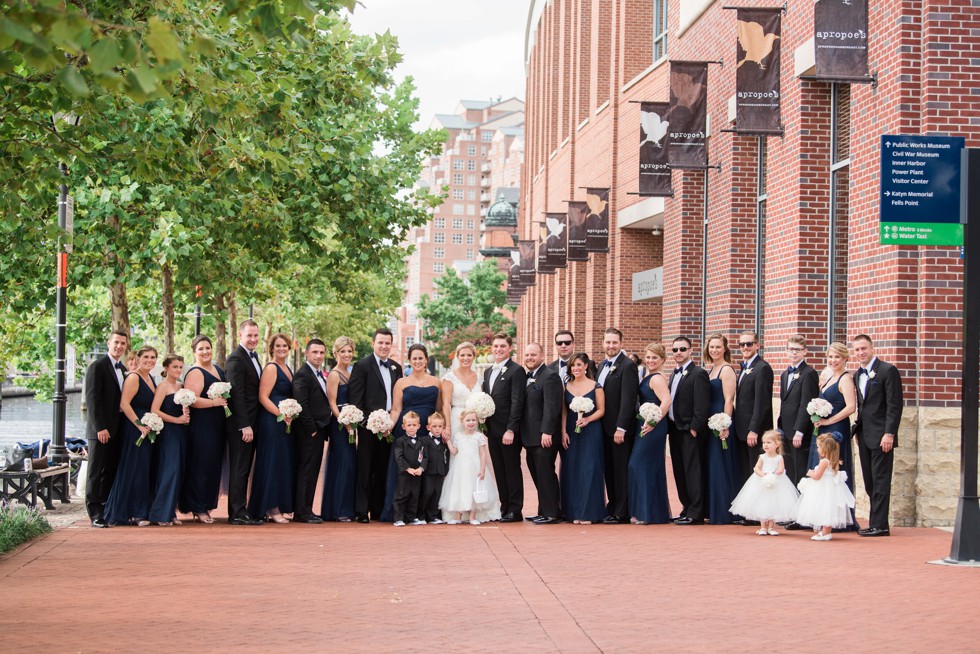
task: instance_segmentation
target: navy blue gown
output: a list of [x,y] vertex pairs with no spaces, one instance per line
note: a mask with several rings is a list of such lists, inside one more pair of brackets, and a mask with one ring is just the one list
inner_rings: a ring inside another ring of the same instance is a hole
[[[580,433],[574,433],[577,414],[569,409],[567,419],[566,431],[570,438],[569,446],[563,456],[560,472],[561,500],[566,519],[596,522],[603,520],[607,515],[604,498],[604,465],[603,434],[601,421],[594,421],[583,427]],[[565,390],[565,403],[566,409],[576,396]],[[595,403],[596,398],[595,388],[584,395]]]
[[[187,433],[187,425],[164,422],[164,428],[157,437],[155,445],[154,476],[154,491],[148,517],[150,521],[158,523],[173,522],[175,518],[180,488],[183,464],[185,456]],[[160,411],[174,417],[182,416],[183,408],[174,402],[174,394],[167,394],[162,402]]]
[[[734,447],[730,444],[727,450],[723,448],[721,439],[711,434],[707,443],[706,462],[706,479],[708,506],[708,519],[712,525],[731,524],[734,518],[729,510],[732,502],[739,491],[738,482],[739,474]],[[709,380],[711,395],[711,403],[708,417],[724,412],[725,404],[722,382],[720,375]]]
[[[226,442],[225,412],[223,407],[212,407],[197,409],[191,407],[190,412],[191,419],[187,429],[187,440],[184,471],[180,504],[182,513],[207,513],[216,508],[218,504],[222,468]],[[226,381],[223,370],[215,366],[220,377],[215,377],[202,368],[193,367],[188,371],[196,369],[203,373],[204,384],[200,397],[207,398],[207,392],[213,383]]]
[[[655,428],[644,436],[639,433],[645,422],[641,419],[637,419],[637,431],[628,465],[628,497],[630,517],[649,524],[662,524],[670,522],[671,518],[666,479],[665,454],[668,426],[667,416],[664,415]],[[660,399],[649,385],[653,374],[645,376],[639,386],[639,404],[652,403],[660,406]]]
[[[818,430],[819,434],[831,433],[839,445],[840,469],[847,473],[846,486],[854,493],[854,476],[850,419],[847,417],[840,421],[829,425],[821,426]],[[835,380],[831,380],[820,390],[819,397],[830,402],[833,408],[831,415],[834,415],[844,409],[846,405],[845,399],[839,388],[840,376]],[[808,460],[808,469],[814,469],[818,464],[820,460],[816,436],[811,441]],[[852,508],[852,523],[844,530],[849,531],[855,531],[859,528]],[[845,372],[841,376],[849,374]]]
[[[293,509],[293,499],[295,466],[295,446],[292,434],[286,434],[286,423],[277,421],[277,416],[260,406],[256,436],[256,451],[251,490],[248,503],[248,512],[253,519],[263,519],[271,509],[277,509],[281,513],[291,513]],[[270,401],[277,406],[283,399],[292,398],[292,382],[277,364],[269,363],[276,368],[276,381],[270,393]]]
[[[440,388],[436,386],[419,387],[415,386],[407,386],[403,389],[402,404],[402,412],[397,418],[393,433],[394,441],[406,436],[402,424],[402,418],[408,411],[413,411],[420,416],[420,426],[419,433],[423,433],[429,416],[435,411]],[[391,447],[387,473],[385,498],[382,512],[380,518],[381,522],[391,522],[393,518],[392,506],[397,482],[397,465],[394,458],[395,447]]]
[[[336,520],[340,518],[353,518],[355,514],[355,491],[356,445],[350,443],[347,429],[334,418],[329,425],[329,445],[321,508],[321,517],[325,520]],[[341,374],[341,381],[338,385],[336,403],[341,410],[349,402],[347,377]]]
[[[148,520],[151,495],[151,472],[154,446],[146,438],[141,446],[134,445],[141,435],[136,426],[127,418],[123,417],[119,436],[122,440],[122,450],[118,470],[104,510],[105,519],[108,524],[127,524],[132,520]],[[137,374],[139,387],[130,404],[138,419],[146,413],[150,412],[155,392],[155,384],[151,387]]]

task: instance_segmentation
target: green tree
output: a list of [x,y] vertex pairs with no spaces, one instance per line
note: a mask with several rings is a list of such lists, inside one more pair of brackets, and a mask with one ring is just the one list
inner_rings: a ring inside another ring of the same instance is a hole
[[434,281],[439,298],[433,299],[426,295],[419,300],[418,315],[423,321],[423,333],[426,339],[433,342],[440,340],[444,335],[458,329],[476,324],[486,325],[493,330],[503,329],[512,324],[512,319],[500,312],[506,307],[506,292],[501,288],[506,276],[497,270],[496,260],[489,259],[476,264],[465,279],[458,276],[452,268]]

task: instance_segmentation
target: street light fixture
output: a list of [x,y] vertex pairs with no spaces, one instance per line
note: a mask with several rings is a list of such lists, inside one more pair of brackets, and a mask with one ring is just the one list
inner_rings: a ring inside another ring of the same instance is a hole
[[[55,387],[53,395],[53,429],[49,455],[53,464],[66,463],[69,458],[65,444],[66,436],[67,398],[65,390],[66,372],[66,321],[68,256],[72,248],[70,235],[73,230],[73,204],[68,192],[67,184],[63,181],[59,186],[58,211],[59,236],[56,249],[57,267],[56,302],[56,342],[55,365]],[[59,121],[75,127],[80,122],[81,116],[73,114],[55,114],[52,118],[53,127],[57,131]],[[64,181],[68,176],[68,168],[64,162],[59,162],[59,169]],[[69,236],[66,242],[62,240],[65,235]]]

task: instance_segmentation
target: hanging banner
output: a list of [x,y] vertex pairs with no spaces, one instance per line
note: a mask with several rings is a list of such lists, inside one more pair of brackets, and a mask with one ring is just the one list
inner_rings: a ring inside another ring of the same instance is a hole
[[608,252],[609,228],[609,188],[586,188],[586,204],[588,208],[588,215],[586,219],[586,230],[587,234],[586,245],[587,252]]
[[669,102],[640,102],[640,125],[639,180],[638,196],[672,197],[671,172],[668,166],[669,132],[669,122],[667,118]]
[[819,80],[842,80],[847,81],[864,80],[871,81],[868,71],[868,0],[819,0],[814,6],[815,77]]
[[588,214],[588,205],[584,202],[573,202],[568,202],[568,228],[567,261],[588,261],[589,257],[586,245],[587,237],[586,221]]
[[545,224],[541,222],[540,227],[540,235],[536,245],[537,259],[537,270],[539,274],[554,274],[555,270],[549,263],[547,259],[547,230]]
[[536,271],[536,242],[532,240],[522,240],[518,242],[518,248],[520,257],[519,270],[520,279],[523,287],[527,288],[535,285]]
[[510,250],[511,260],[511,265],[508,277],[508,292],[514,291],[519,293],[523,290],[523,285],[520,273],[520,252],[517,248]]
[[740,134],[783,134],[780,115],[780,70],[781,8],[738,8],[737,13],[736,118],[734,131]]
[[670,139],[668,151],[669,164],[676,168],[691,168],[698,169],[707,167],[706,131],[707,101],[707,62],[670,61],[670,98],[668,114]]
[[548,268],[555,270],[566,267],[567,255],[568,222],[567,214],[559,213],[546,213],[545,226],[548,232],[545,239],[546,251],[546,260]]

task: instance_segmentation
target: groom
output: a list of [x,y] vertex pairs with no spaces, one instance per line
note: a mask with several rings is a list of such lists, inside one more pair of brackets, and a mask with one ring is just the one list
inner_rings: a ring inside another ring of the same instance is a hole
[[523,367],[510,359],[514,340],[508,335],[500,332],[493,337],[491,347],[495,363],[484,372],[483,389],[494,400],[495,412],[486,421],[488,446],[501,504],[501,522],[522,522],[523,494],[523,478],[521,466],[521,442],[515,435],[519,433],[524,401],[526,375]]
[[232,414],[226,421],[226,430],[228,442],[229,468],[228,519],[232,525],[260,525],[263,521],[250,518],[246,510],[247,494],[255,450],[254,435],[260,409],[258,395],[261,367],[256,349],[259,341],[258,323],[248,318],[239,325],[239,345],[228,355],[225,365],[226,378],[231,385],[228,407]]
[[[352,369],[349,382],[349,402],[363,411],[366,420],[374,410],[391,411],[394,384],[402,375],[401,366],[389,357],[393,342],[392,332],[384,327],[375,331],[372,347],[373,353],[357,362]],[[355,517],[358,523],[366,524],[370,522],[369,516],[379,519],[383,508],[391,443],[362,427],[359,431],[356,457]]]

